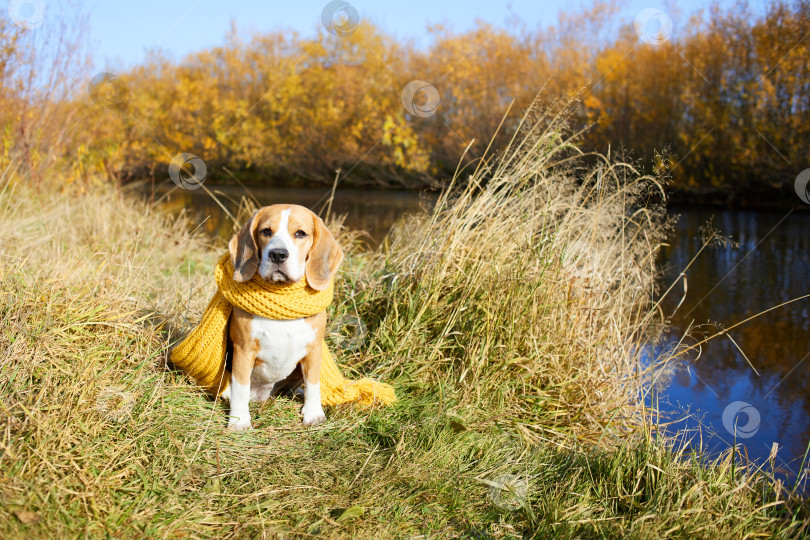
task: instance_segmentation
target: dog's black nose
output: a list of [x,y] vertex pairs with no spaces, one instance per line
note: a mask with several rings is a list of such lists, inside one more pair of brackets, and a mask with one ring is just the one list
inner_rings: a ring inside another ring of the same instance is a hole
[[268,257],[270,261],[276,264],[280,264],[284,262],[288,258],[289,254],[286,249],[273,249],[268,251]]

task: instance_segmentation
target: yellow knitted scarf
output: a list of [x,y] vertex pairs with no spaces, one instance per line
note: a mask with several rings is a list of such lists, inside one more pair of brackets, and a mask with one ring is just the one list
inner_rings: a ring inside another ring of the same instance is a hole
[[[323,291],[317,291],[308,286],[305,279],[293,284],[280,284],[268,282],[257,274],[248,282],[238,282],[232,279],[234,271],[229,254],[225,253],[220,259],[214,272],[218,289],[205,311],[200,322],[183,341],[172,350],[170,357],[173,364],[182,370],[213,395],[218,396],[229,386],[230,374],[226,369],[226,351],[228,335],[228,322],[234,305],[250,313],[272,319],[297,319],[317,314],[327,308],[333,297],[333,282]],[[344,379],[324,341],[320,377],[321,397],[322,405],[334,405],[344,403],[357,402],[364,407],[379,404],[388,405],[395,401],[395,393],[390,385],[364,378],[356,381]]]

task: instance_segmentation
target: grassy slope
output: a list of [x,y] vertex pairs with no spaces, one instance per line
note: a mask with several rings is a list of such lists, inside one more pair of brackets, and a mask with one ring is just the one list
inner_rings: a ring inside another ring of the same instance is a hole
[[[412,217],[399,228],[387,249],[373,255],[350,249],[351,234],[340,235],[350,254],[344,267],[332,319],[362,318],[369,332],[358,342],[331,335],[345,365],[395,383],[400,399],[394,408],[364,412],[347,407],[328,410],[328,424],[305,430],[298,424],[300,403],[282,398],[254,407],[254,431],[236,434],[224,430],[226,408],[210,400],[180,375],[160,368],[168,344],[196,321],[212,292],[211,269],[222,247],[186,234],[188,223],[159,214],[107,187],[50,194],[12,183],[0,189],[0,281],[0,529],[3,537],[113,536],[118,537],[256,537],[324,535],[328,537],[493,536],[594,536],[739,538],[745,536],[799,536],[809,528],[806,503],[773,499],[760,479],[745,477],[729,458],[710,465],[674,455],[662,444],[654,442],[632,397],[642,387],[630,346],[649,327],[653,270],[648,263],[662,230],[656,215],[628,212],[645,192],[630,169],[618,167],[574,174],[551,173],[547,166],[561,146],[554,133],[541,132],[500,163],[488,188],[463,191],[432,215]],[[528,488],[522,503],[493,487],[507,474]]]

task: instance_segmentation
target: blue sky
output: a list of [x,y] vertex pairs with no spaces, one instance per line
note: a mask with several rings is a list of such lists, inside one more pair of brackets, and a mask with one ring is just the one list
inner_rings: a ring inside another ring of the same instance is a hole
[[[221,44],[233,20],[240,31],[246,34],[282,29],[293,29],[304,35],[313,35],[320,22],[320,15],[328,0],[266,1],[168,0],[118,1],[91,0],[83,4],[90,17],[90,35],[96,67],[123,69],[141,61],[148,49],[160,49],[177,59],[193,51]],[[412,38],[419,44],[425,43],[425,27],[432,23],[444,23],[457,30],[470,29],[478,18],[502,27],[509,17],[518,18],[530,29],[555,23],[560,10],[577,10],[591,2],[576,0],[455,0],[445,1],[411,0],[399,2],[386,2],[366,0],[349,0],[363,19],[371,21],[387,32],[403,38]],[[707,0],[681,0],[677,3],[654,0],[624,0],[621,21],[631,22],[637,13],[646,8],[658,8],[671,15],[676,27],[686,14],[708,6]],[[761,1],[752,4],[761,6]]]

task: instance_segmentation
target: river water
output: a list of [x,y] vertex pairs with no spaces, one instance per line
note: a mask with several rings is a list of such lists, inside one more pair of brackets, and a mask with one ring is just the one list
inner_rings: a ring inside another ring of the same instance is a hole
[[[749,456],[761,463],[768,459],[775,442],[779,445],[774,462],[779,476],[795,479],[810,438],[810,299],[800,300],[775,309],[733,328],[735,324],[781,304],[810,293],[810,212],[726,210],[694,206],[686,208],[671,208],[670,213],[681,216],[659,262],[667,267],[665,284],[673,282],[703,246],[701,228],[709,221],[731,241],[705,249],[686,272],[687,297],[673,316],[669,342],[677,341],[691,327],[695,336],[682,341],[688,346],[725,328],[728,332],[703,344],[697,363],[676,365],[668,385],[660,391],[660,405],[674,419],[686,412],[691,414],[672,427],[686,430],[696,446],[702,439],[703,447],[713,453],[734,444],[743,445]],[[684,294],[680,282],[663,304],[666,314],[671,314]],[[697,349],[689,357],[695,358]]]
[[[713,455],[737,442],[752,459],[762,463],[770,457],[775,442],[779,447],[773,459],[779,476],[794,480],[810,440],[810,299],[793,302],[731,329],[735,324],[772,307],[810,293],[810,212],[781,211],[741,211],[692,206],[670,209],[671,214],[680,216],[669,244],[662,252],[658,263],[665,269],[664,289],[674,280],[679,282],[662,304],[666,314],[674,313],[672,327],[663,343],[653,349],[660,355],[691,328],[691,336],[681,342],[690,345],[725,328],[728,332],[703,344],[696,362],[670,362],[655,388],[654,398],[671,424],[667,431],[681,430],[694,447],[700,444]],[[346,226],[368,232],[368,245],[378,246],[396,219],[430,204],[432,197],[419,193],[340,189],[336,194],[331,212],[346,215]],[[171,212],[187,211],[208,233],[223,238],[223,248],[234,226],[220,206],[203,190],[190,191],[174,189],[147,194]],[[331,189],[251,188],[260,205],[284,202],[302,204],[322,213]],[[684,291],[679,276],[703,246],[701,231],[709,220],[729,240],[706,248],[685,272],[688,294],[676,310]],[[233,214],[244,191],[236,188],[216,188],[215,194]],[[695,360],[694,350],[687,358]]]
[[[407,212],[416,212],[432,203],[435,197],[412,191],[392,191],[349,189],[341,189],[336,191],[331,211],[335,215],[345,215],[344,223],[348,228],[368,233],[363,239],[370,247],[378,246],[395,222]],[[149,199],[157,202],[164,209],[174,213],[185,211],[209,234],[228,240],[233,233],[233,222],[214,197],[232,214],[236,215],[241,198],[246,196],[247,190],[230,186],[210,188],[210,194],[203,189],[183,190],[173,186],[169,189],[163,186],[153,192],[147,186],[144,191]],[[249,192],[261,206],[282,203],[299,204],[310,208],[323,217],[331,194],[331,188],[250,188]]]

